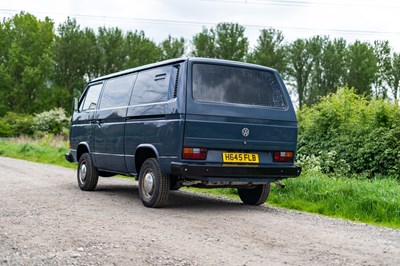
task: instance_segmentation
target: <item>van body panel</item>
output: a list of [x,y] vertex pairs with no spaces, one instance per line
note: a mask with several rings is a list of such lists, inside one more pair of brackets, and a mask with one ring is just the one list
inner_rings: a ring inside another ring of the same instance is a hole
[[[184,146],[193,147],[201,147],[203,146],[218,149],[234,150],[259,149],[287,150],[293,149],[297,139],[297,126],[295,122],[285,122],[266,120],[251,121],[245,118],[232,119],[229,121],[221,121],[220,116],[210,115],[205,116],[197,115],[187,115],[185,135],[184,142]],[[249,129],[249,136],[245,137],[241,134],[244,127]]]
[[124,156],[125,138],[125,120],[127,107],[119,107],[110,109],[98,110],[95,117],[94,133],[95,137],[95,144],[94,155],[97,167],[102,170],[113,171],[120,173],[126,173],[126,168]]
[[93,132],[94,132],[94,123],[95,111],[85,111],[87,112],[75,113],[73,114],[71,119],[73,120],[70,130],[70,145],[76,150],[79,144],[83,142],[87,143],[90,147],[94,147],[95,140]]
[[134,106],[128,108],[126,120],[125,146],[126,162],[128,172],[137,174],[138,172],[135,166],[135,152],[139,146],[139,145],[151,143],[160,155],[159,157],[161,168],[169,173],[170,167],[169,163],[172,157],[175,161],[177,157],[177,147],[181,145],[181,141],[180,140],[183,133],[183,118],[177,111],[177,100],[172,100],[167,102]]

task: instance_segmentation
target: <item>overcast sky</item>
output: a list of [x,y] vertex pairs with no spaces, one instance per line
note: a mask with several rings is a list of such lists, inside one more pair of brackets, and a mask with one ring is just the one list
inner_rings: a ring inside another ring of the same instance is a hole
[[138,1],[108,0],[0,0],[0,17],[9,17],[21,11],[25,11],[33,14],[41,20],[46,16],[54,20],[56,26],[65,21],[68,16],[76,18],[81,27],[90,27],[95,29],[101,26],[122,28],[124,30],[143,30],[147,36],[158,44],[170,34],[173,38],[182,36],[190,40],[197,33],[201,31],[203,25],[208,28],[220,22],[236,22],[246,27],[246,33],[252,48],[256,43],[260,29],[272,27],[282,31],[287,41],[292,41],[298,38],[306,38],[316,35],[328,35],[332,38],[339,37],[345,38],[348,42],[352,42],[356,39],[365,41],[382,40],[388,40],[396,52],[400,52],[400,1],[386,0],[375,1],[367,0],[262,0],[142,0]]

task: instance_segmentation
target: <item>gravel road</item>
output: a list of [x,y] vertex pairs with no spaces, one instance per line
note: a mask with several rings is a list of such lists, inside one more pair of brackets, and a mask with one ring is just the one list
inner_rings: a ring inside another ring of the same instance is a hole
[[266,206],[250,207],[229,199],[213,197],[181,191],[172,191],[166,207],[161,209],[150,209],[143,206],[138,196],[137,183],[129,179],[101,178],[95,192],[84,192],[77,188],[75,170],[53,166],[0,157],[0,265],[400,265],[400,231],[339,220]]

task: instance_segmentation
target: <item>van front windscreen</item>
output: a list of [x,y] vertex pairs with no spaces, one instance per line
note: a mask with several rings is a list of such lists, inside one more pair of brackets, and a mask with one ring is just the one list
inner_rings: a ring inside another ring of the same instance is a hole
[[204,64],[197,63],[193,65],[192,84],[193,97],[195,101],[204,102],[252,105],[284,109],[288,107],[281,87],[273,72],[241,67],[236,67],[224,65]]

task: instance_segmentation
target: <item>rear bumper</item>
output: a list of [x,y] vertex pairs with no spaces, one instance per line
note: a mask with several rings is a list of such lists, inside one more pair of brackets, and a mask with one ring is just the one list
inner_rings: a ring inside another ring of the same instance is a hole
[[65,158],[68,162],[73,163],[74,161],[74,159],[71,153],[66,153],[65,156]]
[[266,182],[280,179],[298,177],[301,172],[301,167],[294,166],[276,167],[265,167],[243,166],[225,166],[203,165],[195,165],[183,163],[171,162],[171,170],[174,175],[182,176],[186,178],[208,181],[243,181],[247,182],[260,181],[266,181]]

